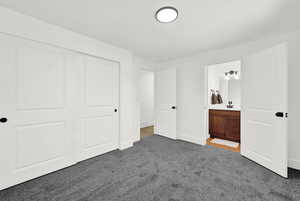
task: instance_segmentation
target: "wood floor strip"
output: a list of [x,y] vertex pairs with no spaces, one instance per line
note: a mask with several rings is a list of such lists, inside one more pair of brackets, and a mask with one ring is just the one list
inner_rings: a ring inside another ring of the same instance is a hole
[[223,145],[217,144],[210,141],[214,139],[210,138],[208,138],[207,141],[207,145],[213,146],[219,148],[235,152],[240,152],[240,143],[239,146],[236,148],[235,148]]

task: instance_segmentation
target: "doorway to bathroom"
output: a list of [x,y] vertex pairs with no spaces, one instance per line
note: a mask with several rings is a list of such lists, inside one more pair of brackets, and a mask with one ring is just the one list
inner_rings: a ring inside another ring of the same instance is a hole
[[207,87],[208,101],[207,99],[208,107],[208,118],[207,125],[208,123],[207,143],[208,145],[236,152],[240,152],[240,140],[241,116],[240,112],[241,104],[241,61],[233,61],[231,62],[211,65],[207,67]]
[[140,139],[150,136],[154,135],[154,72],[148,70],[140,69],[139,72],[139,77],[138,88],[140,107]]
[[[236,142],[240,145],[240,154],[245,157],[261,165],[286,178],[287,178],[288,156],[288,145],[287,141],[288,133],[288,98],[287,94],[288,72],[288,48],[287,43],[280,43],[272,47],[241,57],[242,61],[235,61],[223,64],[207,66],[205,80],[208,97],[205,98],[207,104],[206,109],[206,133],[208,142],[228,147]],[[217,75],[217,72],[223,68],[227,69],[220,73],[218,77],[211,78],[212,75]],[[224,85],[219,83],[225,83]]]

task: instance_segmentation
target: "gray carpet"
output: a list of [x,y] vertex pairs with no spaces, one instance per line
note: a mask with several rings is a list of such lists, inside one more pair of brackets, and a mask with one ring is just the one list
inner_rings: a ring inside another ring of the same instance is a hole
[[284,179],[236,153],[208,146],[200,146],[181,141],[176,141],[157,136],[152,136],[144,138],[133,147],[124,151],[114,151],[91,159],[70,167],[33,180],[0,192],[0,201],[20,201],[24,200],[37,201],[134,201],[194,201],[198,200],[209,201],[247,201],[264,200],[281,201],[300,200],[300,172],[295,170],[289,170],[289,179]]

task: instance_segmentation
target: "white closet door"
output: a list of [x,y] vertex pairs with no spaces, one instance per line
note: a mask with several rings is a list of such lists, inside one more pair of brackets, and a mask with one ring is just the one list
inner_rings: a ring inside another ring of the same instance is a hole
[[161,71],[155,73],[155,123],[154,130],[155,134],[161,135],[172,139],[176,139],[176,69],[169,69]]
[[287,49],[286,44],[281,44],[276,46],[249,56],[243,60],[242,71],[242,118],[241,147],[241,154],[263,166],[287,178],[287,119],[285,115],[287,111]]
[[26,40],[0,35],[0,92],[0,190],[66,167],[82,160],[93,157],[118,148],[119,142],[119,111],[114,111],[119,109],[119,63],[83,55]]
[[70,151],[70,123],[66,103],[67,96],[65,87],[66,81],[65,63],[64,52],[58,49],[32,42],[0,35],[0,66],[1,70],[0,77],[0,107],[2,124],[0,122],[0,189],[2,189],[65,167],[73,163],[69,155]]
[[81,94],[80,98],[81,102],[79,115],[80,119],[79,123],[81,127],[80,132],[80,160],[84,160],[118,148],[119,142],[119,68],[119,64],[115,62],[106,60],[100,58],[85,56],[83,59],[83,65],[81,69]]

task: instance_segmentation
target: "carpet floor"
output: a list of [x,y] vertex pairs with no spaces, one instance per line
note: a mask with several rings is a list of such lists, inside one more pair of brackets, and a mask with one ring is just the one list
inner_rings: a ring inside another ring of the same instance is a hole
[[151,136],[143,139],[133,147],[123,151],[114,151],[79,163],[73,166],[24,183],[0,192],[0,201],[101,201],[222,201],[259,201],[263,200],[282,201],[300,200],[300,171],[289,169],[289,179],[285,179],[241,156],[237,153],[209,146],[201,146],[181,141],[176,141],[158,136]]

